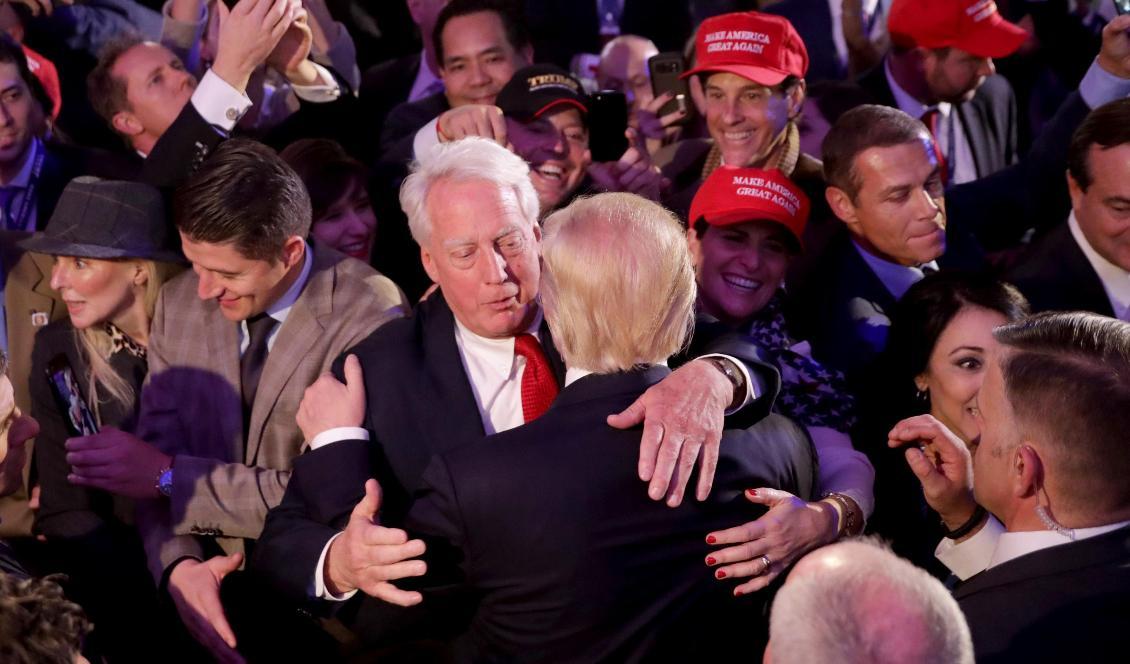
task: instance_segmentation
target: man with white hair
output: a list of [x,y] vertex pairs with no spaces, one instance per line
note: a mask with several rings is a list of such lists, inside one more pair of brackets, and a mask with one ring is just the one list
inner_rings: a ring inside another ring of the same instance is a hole
[[813,662],[836,662],[842,664],[898,664],[906,661],[921,664],[972,664],[974,660],[969,628],[956,601],[939,581],[924,570],[899,557],[880,544],[868,539],[855,539],[817,549],[799,561],[774,599],[770,621],[770,642],[764,654],[764,664],[805,664]]
[[[385,583],[392,577],[423,574],[423,563],[394,564],[422,552],[423,545],[371,522],[379,505],[365,498],[364,482],[375,476],[381,485],[381,524],[401,524],[429,458],[472,439],[510,429],[539,417],[552,403],[565,374],[537,301],[540,282],[538,204],[525,161],[487,139],[473,138],[443,145],[407,179],[400,194],[425,268],[440,290],[419,305],[413,317],[370,337],[352,351],[356,358],[338,362],[336,373],[346,381],[326,375],[309,389],[297,419],[312,450],[295,461],[293,483],[279,507],[270,513],[254,561],[292,598],[342,598],[358,590],[380,598],[405,603],[419,602],[419,594],[406,595]],[[716,463],[724,411],[747,403],[745,397],[775,395],[777,376],[752,373],[743,364],[760,367],[754,349],[733,348],[743,363],[717,355],[690,362],[607,421],[621,429],[645,423],[637,470],[652,499],[678,505],[701,449],[703,455],[695,493],[701,501],[708,495]]]
[[[606,414],[624,407],[671,373],[663,363],[683,346],[693,326],[695,278],[680,223],[668,210],[634,195],[604,194],[579,200],[546,219],[542,256],[541,305],[554,342],[566,367],[564,386],[548,412],[523,426],[438,453],[429,464],[404,528],[428,541],[423,597],[428,635],[458,634],[453,648],[459,661],[509,661],[528,658],[543,661],[638,661],[660,656],[675,661],[720,656],[755,637],[767,599],[758,593],[737,603],[701,567],[705,530],[746,516],[749,509],[742,490],[758,481],[811,496],[815,466],[810,442],[798,425],[773,414],[751,429],[726,432],[715,488],[706,502],[687,501],[673,510],[648,500],[630,472],[637,461],[637,433],[607,427]],[[369,510],[379,502],[374,482],[362,504]],[[367,624],[358,625],[364,638],[372,637]]]

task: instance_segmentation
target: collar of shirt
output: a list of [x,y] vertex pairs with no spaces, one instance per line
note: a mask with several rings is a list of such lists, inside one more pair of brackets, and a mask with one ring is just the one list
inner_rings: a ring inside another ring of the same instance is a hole
[[33,167],[37,156],[40,151],[44,149],[42,144],[39,138],[33,138],[25,157],[24,162],[19,171],[11,181],[4,183],[0,183],[0,186],[13,188],[25,189],[29,186]]
[[564,385],[566,387],[578,380],[595,372],[586,369],[574,367],[567,367],[565,376]]
[[1054,531],[1047,530],[1016,532],[1004,532],[998,541],[989,566],[991,568],[1030,553],[1052,547],[1101,535],[1130,525],[1130,521],[1124,521],[1113,524],[1089,528],[1074,529],[1075,539],[1071,540],[1063,535]]
[[924,277],[923,267],[931,267],[934,271],[938,269],[936,261],[931,261],[921,266],[912,267],[890,262],[873,255],[853,240],[854,247],[891,295],[897,300],[901,298],[910,287]]
[[416,101],[435,92],[431,89],[434,83],[443,83],[437,74],[430,69],[425,52],[421,50],[420,59],[420,64],[418,72],[410,91],[407,101],[411,102]]
[[1068,224],[1071,234],[1092,267],[1099,277],[1110,301],[1116,317],[1125,320],[1130,309],[1130,273],[1101,256],[1089,243],[1083,233],[1073,210],[1068,217]]
[[[268,348],[273,347],[274,340],[279,330],[285,322],[292,308],[307,284],[312,268],[314,247],[307,242],[303,265],[298,277],[284,295],[266,309],[265,313],[278,322],[268,338]],[[240,322],[241,342],[241,353],[245,350],[246,345],[249,341],[249,335],[246,319]]]
[[926,112],[935,108],[939,111],[940,117],[938,135],[945,135],[939,128],[949,121],[953,106],[947,102],[939,102],[935,105],[925,105],[902,88],[895,79],[890,68],[889,59],[884,58],[884,72],[887,80],[899,109],[919,120]]
[[[455,317],[457,343],[473,373],[490,376],[499,381],[504,381],[510,378],[515,364],[514,337],[499,339],[482,337],[471,331]],[[524,332],[533,335],[540,340],[539,330],[543,317],[539,307],[531,324]]]

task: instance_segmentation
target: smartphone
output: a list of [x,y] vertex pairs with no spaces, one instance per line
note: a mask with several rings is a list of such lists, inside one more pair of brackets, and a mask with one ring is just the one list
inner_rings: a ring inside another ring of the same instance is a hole
[[628,107],[624,92],[605,90],[593,93],[589,100],[589,145],[593,161],[598,162],[618,161],[628,149],[628,141],[625,135],[628,125]]
[[79,390],[74,371],[65,355],[59,353],[48,363],[47,376],[58,406],[64,415],[64,421],[72,437],[92,435],[98,432],[96,420]]
[[1113,3],[1117,14],[1120,15],[1130,13],[1130,0],[1114,0]]
[[656,97],[668,92],[675,94],[673,99],[662,106],[657,113],[659,118],[679,110],[685,110],[686,114],[675,124],[685,124],[692,118],[694,111],[694,106],[691,101],[687,80],[679,77],[686,71],[686,64],[682,52],[664,52],[653,56],[648,61],[649,71],[653,93]]

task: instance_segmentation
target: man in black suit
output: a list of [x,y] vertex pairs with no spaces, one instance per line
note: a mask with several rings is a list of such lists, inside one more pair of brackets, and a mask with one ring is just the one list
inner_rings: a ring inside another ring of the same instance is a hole
[[309,60],[310,29],[305,22],[305,11],[292,0],[241,0],[232,10],[232,18],[225,21],[219,35],[216,60],[198,82],[174,53],[161,45],[127,36],[108,45],[87,80],[88,94],[98,113],[144,162],[139,178],[158,187],[173,187],[187,173],[195,170],[252,106],[245,89],[253,72],[264,62],[284,73],[300,100],[316,104],[341,98],[341,88],[331,72]]
[[[294,472],[281,505],[270,512],[252,562],[294,599],[330,598],[360,588],[371,595],[388,599],[386,579],[356,574],[344,552],[351,550],[337,537],[361,497],[366,478],[377,477],[384,495],[381,523],[401,524],[429,458],[480,436],[513,428],[535,417],[524,395],[533,355],[543,368],[539,375],[556,386],[565,377],[535,299],[539,285],[537,199],[524,161],[495,143],[479,138],[445,144],[405,183],[401,197],[421,246],[422,262],[441,290],[421,304],[413,318],[391,324],[358,346],[354,352],[363,361],[345,363],[346,386],[326,376],[308,390],[298,418],[312,450],[295,459]],[[723,410],[745,404],[747,395],[761,400],[776,393],[776,372],[763,374],[755,349],[727,348],[755,370],[714,355],[688,363],[610,423],[632,427],[646,411],[648,433],[640,453],[640,477],[649,482],[649,496],[677,505],[703,442],[705,466],[696,484],[696,496],[705,499],[710,485],[714,443],[721,432]],[[351,402],[349,384],[365,384],[367,399]],[[661,422],[667,431],[663,444],[653,426]],[[539,339],[545,351],[525,347]],[[669,485],[676,459],[681,469]],[[323,571],[336,570],[325,583]]]
[[1026,295],[1034,311],[1057,310],[1083,310],[1130,321],[1130,244],[1125,217],[1130,201],[1130,99],[1123,99],[1105,105],[1092,112],[1076,132],[1069,151],[1067,180],[1073,208],[1066,221],[1037,241],[1006,277]]
[[[708,552],[703,533],[758,513],[742,496],[752,482],[765,482],[807,498],[814,492],[814,461],[808,437],[792,422],[773,415],[749,431],[727,432],[711,498],[670,509],[648,500],[631,474],[637,460],[637,432],[610,428],[604,414],[626,406],[670,373],[661,363],[683,346],[694,311],[694,276],[680,223],[658,205],[628,194],[604,194],[578,201],[545,221],[543,307],[566,367],[564,388],[546,413],[532,423],[441,454],[429,464],[405,528],[429,542],[422,608],[428,615],[428,630],[441,636],[444,631],[434,614],[443,609],[455,632],[466,630],[454,646],[456,660],[630,661],[660,655],[674,659],[731,652],[738,642],[754,650],[764,638],[764,594],[734,601],[728,587],[719,585],[700,563]],[[376,498],[370,485],[368,508]],[[354,536],[352,524],[341,538]]]
[[430,132],[453,140],[468,135],[470,129],[480,125],[490,126],[493,119],[501,123],[501,112],[490,108],[499,92],[517,69],[532,63],[533,55],[528,29],[522,18],[506,0],[454,0],[441,10],[435,24],[433,39],[444,90],[415,102],[401,104],[389,112],[381,136],[380,161],[387,165],[389,175],[399,182],[414,154],[414,141],[418,132]]
[[[376,64],[363,73],[359,94],[359,98],[365,119],[372,127],[381,127],[388,112],[400,103],[413,102],[442,92],[444,88],[437,57],[433,34],[439,11],[447,4],[447,0],[406,0],[407,9],[419,31],[423,50]],[[376,158],[380,137],[379,132],[369,132],[361,138],[369,147],[368,159]]]
[[888,25],[892,48],[881,64],[859,78],[859,84],[873,95],[873,103],[896,107],[927,124],[934,138],[945,185],[969,182],[1000,170],[1017,160],[1017,112],[1014,94],[1007,80],[995,74],[993,59],[1008,56],[1020,47],[1028,33],[1003,19],[991,2],[971,10],[972,3],[964,0],[936,0],[925,4],[914,0],[894,0],[889,10]]
[[1002,348],[990,360],[977,401],[982,421],[980,441],[970,458],[966,446],[932,417],[922,416],[898,423],[890,435],[891,446],[912,443],[906,458],[923,485],[925,497],[950,532],[937,554],[963,581],[954,593],[969,622],[978,661],[1108,661],[1123,649],[1123,634],[1130,617],[1130,456],[1125,453],[1123,432],[1130,426],[1130,324],[1084,312],[1044,314],[993,331]]

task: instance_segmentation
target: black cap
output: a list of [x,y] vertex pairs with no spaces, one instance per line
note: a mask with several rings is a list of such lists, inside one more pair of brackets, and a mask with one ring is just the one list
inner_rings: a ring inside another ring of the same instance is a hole
[[158,189],[144,183],[121,181],[109,181],[87,176],[76,178],[67,184],[44,231],[35,234],[19,243],[25,250],[46,254],[104,259],[137,258],[171,262],[184,262],[183,257],[169,245],[172,238],[170,222],[166,217],[163,199]]
[[496,97],[496,104],[506,116],[522,122],[528,122],[538,118],[550,110],[563,105],[573,106],[583,113],[588,113],[587,98],[579,81],[567,72],[554,65],[544,64],[535,64],[517,71]]

